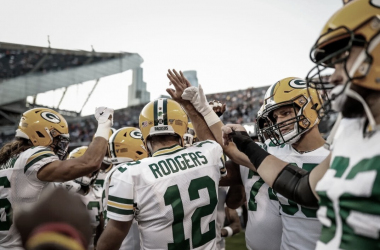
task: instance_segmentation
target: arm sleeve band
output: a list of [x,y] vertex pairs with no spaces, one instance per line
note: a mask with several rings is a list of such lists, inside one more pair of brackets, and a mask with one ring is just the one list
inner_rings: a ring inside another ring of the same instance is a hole
[[305,207],[314,209],[318,208],[318,201],[311,189],[309,181],[309,172],[294,165],[288,163],[278,175],[273,184],[273,190],[279,193],[285,197]]
[[255,166],[256,170],[258,169],[264,159],[270,154],[263,149],[252,140],[249,136],[247,132],[241,131],[234,131],[229,135],[233,140],[239,150],[240,151],[247,155],[253,165]]

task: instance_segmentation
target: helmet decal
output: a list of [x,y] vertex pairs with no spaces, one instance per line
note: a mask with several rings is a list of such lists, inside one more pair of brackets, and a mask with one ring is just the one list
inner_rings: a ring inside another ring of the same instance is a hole
[[306,88],[306,81],[305,81],[301,79],[291,79],[293,80],[289,81],[289,85],[293,88],[300,89]]
[[167,99],[159,99],[155,101],[154,102],[154,126],[168,125],[167,112]]
[[141,139],[142,137],[141,131],[137,130],[133,130],[130,132],[130,136],[133,138],[137,139]]
[[53,123],[57,123],[56,124],[61,122],[60,118],[56,115],[50,112],[46,111],[41,113],[41,117],[46,120]]

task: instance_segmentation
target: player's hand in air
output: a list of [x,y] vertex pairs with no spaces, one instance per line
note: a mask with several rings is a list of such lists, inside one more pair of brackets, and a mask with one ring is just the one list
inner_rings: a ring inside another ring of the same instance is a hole
[[110,108],[104,107],[97,107],[95,111],[95,117],[99,124],[101,124],[106,123],[109,119],[111,122],[111,127],[113,123],[114,110]]
[[172,72],[169,68],[167,76],[168,77],[170,81],[170,86],[171,84],[175,87],[174,91],[172,88],[167,88],[166,90],[170,95],[173,99],[179,103],[183,104],[185,102],[189,102],[182,98],[183,91],[187,88],[191,86],[190,82],[186,79],[181,71],[178,73],[174,68]]
[[221,102],[214,100],[212,101],[210,101],[209,104],[213,109],[213,111],[219,116],[217,117],[221,117],[226,110],[226,106],[225,102],[223,105]]

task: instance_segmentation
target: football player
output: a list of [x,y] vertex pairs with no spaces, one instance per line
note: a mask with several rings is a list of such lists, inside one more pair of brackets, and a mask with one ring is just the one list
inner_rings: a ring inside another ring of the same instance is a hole
[[140,113],[139,123],[145,146],[150,157],[134,162],[122,164],[113,173],[110,181],[107,206],[108,225],[99,239],[98,250],[109,250],[118,249],[128,232],[134,218],[138,222],[141,238],[142,249],[215,249],[216,243],[216,208],[218,200],[217,191],[220,176],[226,174],[222,157],[222,148],[213,139],[211,132],[199,139],[205,140],[184,149],[183,135],[187,132],[188,117],[178,103],[170,99],[161,98],[147,104]]
[[[117,170],[117,165],[128,162],[132,162],[140,160],[148,157],[148,155],[142,140],[142,135],[140,130],[136,128],[132,127],[125,127],[118,130],[110,137],[108,146],[110,150],[109,155],[110,155],[109,160],[114,166],[105,179],[105,188],[103,192],[103,209],[106,221],[107,223],[107,217],[106,219],[107,211],[107,203],[108,191],[113,172]],[[123,241],[121,246],[119,250],[140,250],[140,236],[136,220],[133,220],[131,227],[127,236]]]
[[95,116],[98,121],[98,126],[95,138],[84,155],[82,157],[68,160],[64,160],[67,154],[67,150],[69,142],[69,135],[67,123],[63,116],[53,110],[44,108],[37,108],[29,110],[22,115],[14,140],[4,145],[0,152],[0,194],[1,192],[0,213],[2,219],[0,223],[0,248],[18,249],[22,249],[20,239],[12,223],[13,217],[16,214],[38,200],[44,190],[53,188],[53,182],[62,182],[74,179],[92,173],[100,168],[100,164],[106,151],[108,135],[108,131],[112,123],[113,110],[105,107],[96,108]]
[[[97,188],[94,184],[97,178],[99,170],[87,175],[88,176],[79,177],[74,180],[62,183],[62,186],[66,188],[69,191],[79,195],[79,196],[89,212],[91,221],[91,226],[93,230],[93,234],[90,243],[89,250],[93,250],[96,245],[97,241],[103,230],[104,226],[103,211],[103,207],[101,203],[101,195],[102,189]],[[73,149],[69,154],[68,159],[72,159],[80,157],[84,155],[88,148],[87,146],[84,146]]]
[[[322,107],[317,91],[308,91],[304,80],[292,76],[281,80],[270,86],[265,94],[263,107],[259,115],[257,124],[261,134],[266,134],[269,138],[261,146],[270,153],[279,158],[290,162],[300,168],[310,170],[321,162],[328,156],[329,152],[323,147],[325,142],[318,130],[319,119],[316,110]],[[246,243],[248,249],[314,249],[320,235],[321,225],[316,216],[316,210],[305,208],[279,194],[275,195],[272,190],[257,173],[243,166],[239,167],[232,163],[226,164],[228,171],[228,176],[220,181],[222,185],[244,185],[248,202],[248,221],[246,231]],[[267,240],[269,235],[272,240]]]
[[[327,93],[333,87],[327,102],[319,113],[323,114],[329,112],[332,107],[336,110],[342,112],[343,118],[334,139],[330,155],[319,165],[310,172],[303,169],[299,169],[268,154],[255,146],[245,134],[235,131],[244,130],[238,125],[228,125],[223,127],[224,139],[228,139],[229,134],[241,151],[248,155],[251,161],[262,178],[277,191],[287,197],[301,204],[317,207],[319,199],[319,209],[317,215],[323,226],[316,249],[378,249],[380,245],[379,231],[380,209],[380,177],[379,172],[380,148],[378,144],[380,137],[380,25],[380,1],[368,0],[356,0],[348,3],[334,14],[327,22],[312,50],[312,57],[317,66],[309,74],[307,79],[309,91],[320,90]],[[327,67],[333,67],[335,70],[328,83],[321,81],[323,72]]]

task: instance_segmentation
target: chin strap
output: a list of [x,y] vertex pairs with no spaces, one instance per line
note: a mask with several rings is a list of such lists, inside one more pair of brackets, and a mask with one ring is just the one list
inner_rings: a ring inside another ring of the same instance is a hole
[[368,132],[373,132],[379,130],[380,130],[380,125],[377,125],[373,115],[368,105],[361,95],[360,95],[349,87],[351,87],[351,81],[347,87],[346,88],[346,92],[345,90],[346,95],[357,100],[362,104],[366,114],[369,124],[367,131]]

